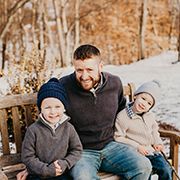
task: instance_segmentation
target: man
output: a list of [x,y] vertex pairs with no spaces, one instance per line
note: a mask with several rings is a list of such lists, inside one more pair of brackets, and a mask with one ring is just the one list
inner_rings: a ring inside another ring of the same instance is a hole
[[123,109],[124,109],[126,101],[123,95],[123,87],[120,78],[113,75],[102,71],[103,67],[103,62],[101,61],[99,49],[91,45],[83,45],[78,47],[74,53],[74,62],[75,72],[67,76],[61,78],[60,81],[66,90],[68,102],[68,108],[67,113],[71,118],[71,122],[74,126],[78,134],[83,145],[83,153],[82,157],[74,166],[70,171],[70,173],[74,180],[97,180],[101,179],[97,175],[98,170],[100,170],[113,173],[120,176],[124,176],[125,179],[138,180],[146,180],[149,176],[152,168],[149,160],[137,152],[138,151],[134,148],[121,143],[115,142],[113,137],[114,133],[114,123],[117,113]]

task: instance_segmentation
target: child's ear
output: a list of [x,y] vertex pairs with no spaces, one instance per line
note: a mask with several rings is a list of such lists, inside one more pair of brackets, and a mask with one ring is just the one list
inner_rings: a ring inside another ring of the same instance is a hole
[[136,95],[132,98],[134,98],[134,100],[138,97]]

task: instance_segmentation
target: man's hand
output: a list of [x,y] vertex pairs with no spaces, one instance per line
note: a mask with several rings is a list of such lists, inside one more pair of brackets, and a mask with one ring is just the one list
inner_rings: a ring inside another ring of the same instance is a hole
[[56,170],[56,176],[58,176],[62,174],[62,169],[57,160],[54,162],[54,163]]
[[17,179],[18,180],[26,180],[26,178],[28,174],[27,170],[25,168],[25,170],[20,172],[16,175]]
[[145,156],[149,153],[148,149],[144,146],[140,145],[138,145],[137,148],[138,152]]

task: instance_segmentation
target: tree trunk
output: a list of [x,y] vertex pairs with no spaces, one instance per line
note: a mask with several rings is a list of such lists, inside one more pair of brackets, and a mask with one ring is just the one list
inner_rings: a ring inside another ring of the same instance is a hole
[[[42,4],[42,0],[39,0],[39,19],[38,17],[39,21],[39,28],[40,32],[39,30],[40,34],[40,50],[42,50],[44,46],[44,40],[43,31],[44,33],[43,28],[44,30],[43,25],[43,17]],[[41,55],[43,56],[43,52]]]
[[178,1],[178,5],[179,9],[178,7],[179,13],[179,35],[178,40],[179,44],[178,49],[178,62],[180,62],[180,0],[176,0]]
[[[174,7],[172,12],[172,21],[171,21],[170,33],[169,33],[169,43],[172,44],[173,30],[175,26],[175,22],[176,22],[176,16],[177,16],[176,8]],[[171,47],[171,46],[170,46]],[[171,49],[171,48],[170,49]]]
[[3,40],[2,44],[3,42],[2,47],[2,69],[4,69],[4,65],[6,60],[6,52],[5,54],[6,48],[6,39],[5,41],[6,37],[5,38],[4,36]]
[[36,9],[37,5],[37,0],[34,0],[32,4],[33,4],[32,11],[32,24],[31,28],[32,34],[33,43],[36,43],[35,27],[36,17],[36,11],[37,7]]
[[150,8],[149,10],[149,16],[150,16],[153,29],[155,36],[158,36],[158,32],[155,25],[155,21],[154,16]]
[[51,28],[48,24],[47,14],[46,14],[44,1],[42,1],[42,9],[44,16],[44,21],[46,26],[47,32],[48,30],[48,35],[50,43],[51,49],[53,56],[55,55],[54,50],[55,49],[53,40]]
[[22,22],[22,10],[21,9],[17,10],[19,11],[18,15],[19,21],[19,31],[20,31],[19,35],[20,49],[20,57],[22,57],[24,53],[25,48],[23,44],[23,35],[24,27],[22,26],[24,26]]
[[75,40],[74,51],[79,45],[79,0],[76,0],[75,11]]
[[53,0],[53,2],[55,10],[56,18],[57,28],[59,40],[60,55],[61,57],[61,65],[62,67],[66,67],[65,55],[64,46],[65,46],[63,34],[63,30],[61,21],[60,17],[59,12],[57,1],[58,0]]
[[63,28],[63,32],[66,34],[68,30],[66,16],[66,8],[65,10],[66,5],[65,0],[61,0],[62,14],[62,18]]
[[143,0],[141,11],[140,25],[139,38],[139,60],[144,59],[145,59],[145,39],[144,39],[146,27],[146,23],[147,9],[147,0]]

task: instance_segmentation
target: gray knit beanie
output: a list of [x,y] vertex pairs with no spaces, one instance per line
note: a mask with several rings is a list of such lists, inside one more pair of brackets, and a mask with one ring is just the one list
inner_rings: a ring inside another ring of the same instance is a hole
[[53,97],[59,99],[63,104],[66,110],[67,110],[67,97],[65,89],[62,84],[61,84],[57,78],[51,78],[49,81],[41,86],[37,95],[37,105],[40,112],[41,110],[41,104],[44,99],[47,98]]
[[155,103],[159,101],[161,97],[161,92],[160,88],[161,86],[159,81],[155,79],[151,81],[143,84],[135,91],[134,96],[141,93],[145,93],[143,92],[150,94],[154,99],[154,103],[153,107],[155,104]]

